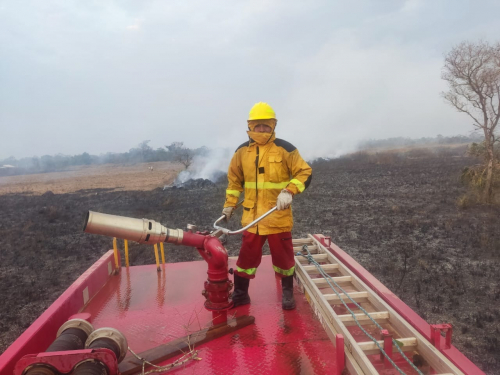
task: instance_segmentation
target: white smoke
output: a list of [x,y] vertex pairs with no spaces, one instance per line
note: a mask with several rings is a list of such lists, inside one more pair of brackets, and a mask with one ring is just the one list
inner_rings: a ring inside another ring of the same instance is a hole
[[180,186],[190,180],[201,179],[209,180],[213,182],[217,182],[217,180],[221,175],[226,174],[233,153],[230,149],[218,148],[216,149],[211,149],[202,155],[196,155],[193,160],[193,162],[189,169],[180,172],[173,184],[170,186]]

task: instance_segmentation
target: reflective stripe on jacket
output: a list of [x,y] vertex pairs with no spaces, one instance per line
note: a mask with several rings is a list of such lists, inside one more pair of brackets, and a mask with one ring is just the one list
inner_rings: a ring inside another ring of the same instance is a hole
[[[243,213],[241,224],[245,226],[275,206],[278,196],[282,189],[288,189],[295,195],[299,194],[307,188],[311,180],[312,174],[312,169],[302,158],[296,148],[288,142],[277,138],[273,135],[267,144],[259,145],[252,141],[243,144],[235,151],[228,170],[228,186],[226,192],[226,200],[224,207],[236,206],[240,193],[244,191],[245,197],[243,204]],[[249,232],[265,235],[291,231],[293,224],[292,212],[291,208],[274,212],[249,229]]]

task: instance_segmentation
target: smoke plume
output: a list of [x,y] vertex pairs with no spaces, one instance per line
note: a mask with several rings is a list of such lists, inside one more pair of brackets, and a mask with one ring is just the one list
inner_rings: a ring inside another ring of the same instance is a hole
[[175,186],[179,187],[186,183],[187,181],[200,179],[207,180],[215,183],[226,174],[229,163],[233,153],[228,149],[219,148],[217,149],[212,149],[201,155],[197,155],[194,157],[192,165],[186,170],[180,172],[173,184],[169,186],[165,186],[165,188]]

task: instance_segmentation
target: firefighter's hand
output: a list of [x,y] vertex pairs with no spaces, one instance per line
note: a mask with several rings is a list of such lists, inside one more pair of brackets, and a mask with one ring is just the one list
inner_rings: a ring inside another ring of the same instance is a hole
[[278,196],[277,201],[277,208],[278,210],[282,210],[287,209],[291,205],[293,197],[293,194],[289,191],[285,189],[283,189]]
[[224,214],[226,218],[224,219],[228,222],[231,217],[235,208],[236,207],[225,207],[222,212],[223,216]]

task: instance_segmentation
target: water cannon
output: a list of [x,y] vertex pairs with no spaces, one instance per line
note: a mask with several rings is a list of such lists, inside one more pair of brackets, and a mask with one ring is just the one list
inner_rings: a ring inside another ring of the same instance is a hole
[[275,206],[270,210],[243,228],[235,231],[231,231],[218,225],[225,217],[224,215],[217,219],[213,225],[215,230],[210,234],[195,232],[195,227],[190,225],[188,231],[168,228],[153,220],[132,218],[89,211],[85,217],[84,232],[114,237],[151,245],[163,242],[187,246],[195,247],[208,265],[208,277],[204,284],[205,288],[202,293],[206,299],[204,306],[213,313],[213,324],[219,324],[227,321],[227,310],[231,308],[234,303],[228,298],[233,285],[229,280],[228,257],[227,252],[219,239],[222,234],[229,235],[239,234],[253,226],[276,210]]
[[213,325],[227,322],[227,310],[231,308],[233,304],[229,297],[229,293],[233,286],[228,277],[228,257],[227,252],[217,236],[202,234],[200,232],[184,231],[180,229],[170,229],[153,220],[132,218],[89,211],[85,217],[84,232],[129,240],[144,244],[156,244],[162,242],[195,247],[208,265],[208,277],[204,284],[205,288],[202,293],[206,299],[204,306],[213,313]]

